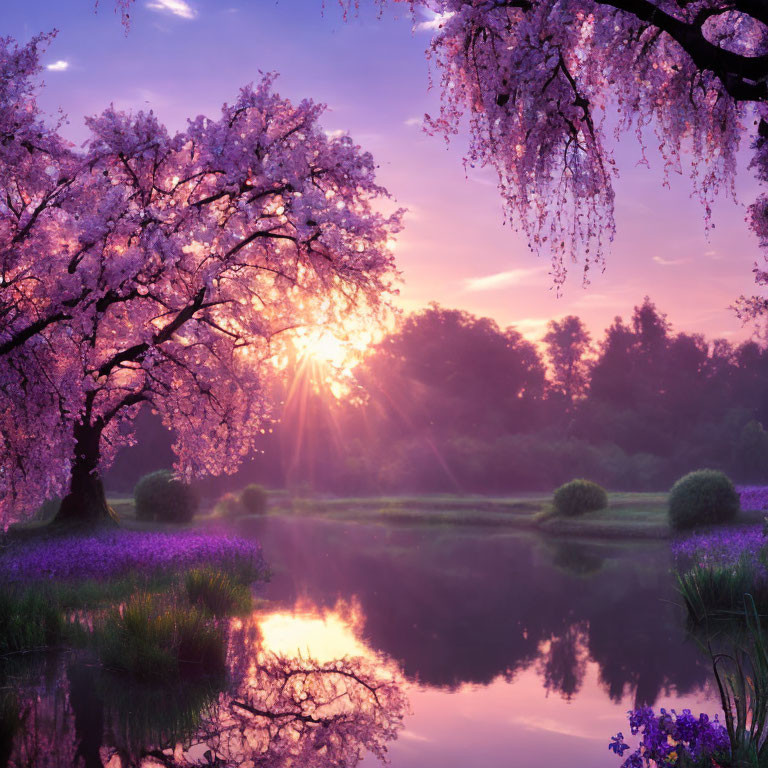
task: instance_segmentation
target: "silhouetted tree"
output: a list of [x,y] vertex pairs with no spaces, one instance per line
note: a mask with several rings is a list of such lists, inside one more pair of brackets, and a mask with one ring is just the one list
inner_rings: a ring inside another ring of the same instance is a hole
[[552,370],[550,378],[550,391],[561,395],[565,399],[567,410],[572,408],[574,399],[583,396],[588,385],[589,373],[586,357],[590,348],[590,335],[580,318],[570,315],[560,321],[554,320],[549,322],[548,331],[543,340],[547,347],[547,354]]

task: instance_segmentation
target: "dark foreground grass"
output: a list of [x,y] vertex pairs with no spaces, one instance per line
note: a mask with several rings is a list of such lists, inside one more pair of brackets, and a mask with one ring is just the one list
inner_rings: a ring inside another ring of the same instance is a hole
[[58,602],[50,590],[23,589],[18,587],[7,587],[0,591],[0,658],[36,650],[42,650],[60,644],[64,633],[65,623]]
[[712,619],[737,619],[745,615],[745,598],[754,603],[757,614],[763,618],[768,618],[768,583],[757,566],[749,560],[745,558],[734,564],[717,564],[695,565],[685,572],[677,574],[678,588],[693,623],[700,624]]
[[112,610],[95,629],[95,638],[101,663],[110,671],[128,674],[134,679],[151,682],[173,681],[183,677],[220,674],[224,673],[226,660],[226,645],[225,628],[195,606],[176,604],[151,595],[137,595],[125,605]]
[[192,570],[186,574],[185,581],[186,591],[190,604],[202,609],[214,616],[235,615],[241,615],[249,613],[253,606],[252,594],[248,586],[238,581],[226,572],[207,567]]

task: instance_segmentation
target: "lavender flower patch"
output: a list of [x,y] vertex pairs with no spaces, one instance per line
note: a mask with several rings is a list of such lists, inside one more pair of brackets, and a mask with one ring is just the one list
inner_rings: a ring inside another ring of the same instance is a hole
[[[686,708],[679,714],[674,710],[667,711],[662,707],[657,717],[651,707],[642,707],[629,712],[631,734],[641,736],[639,746],[622,763],[621,768],[672,768],[678,765],[699,765],[710,764],[713,756],[730,753],[730,744],[726,728],[720,723],[717,715],[711,720],[704,712],[697,718]],[[621,758],[631,748],[625,741],[622,733],[617,733],[607,747]]]
[[737,490],[740,496],[741,508],[747,510],[764,510],[768,511],[768,486],[738,486]]
[[14,546],[0,556],[0,580],[26,582],[43,579],[56,580],[96,579],[106,580],[126,575],[131,572],[153,573],[165,570],[179,570],[200,565],[226,566],[237,564],[250,567],[254,571],[263,570],[264,563],[260,545],[254,541],[241,538],[192,532],[166,533],[119,530],[114,532],[103,532],[90,536],[76,536],[43,540]]
[[675,541],[672,546],[672,553],[678,561],[685,560],[703,565],[719,566],[735,565],[744,559],[756,564],[760,562],[760,551],[767,543],[760,526],[736,529],[726,529],[693,535],[683,540]]

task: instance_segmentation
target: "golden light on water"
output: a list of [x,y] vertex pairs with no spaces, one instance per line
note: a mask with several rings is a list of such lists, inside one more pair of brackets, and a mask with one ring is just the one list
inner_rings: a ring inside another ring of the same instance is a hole
[[297,606],[292,610],[283,610],[255,616],[255,621],[261,636],[262,647],[266,651],[290,657],[300,655],[322,663],[345,657],[357,657],[370,658],[375,655],[359,637],[363,622],[359,604],[339,602],[330,610],[321,610],[313,606]]

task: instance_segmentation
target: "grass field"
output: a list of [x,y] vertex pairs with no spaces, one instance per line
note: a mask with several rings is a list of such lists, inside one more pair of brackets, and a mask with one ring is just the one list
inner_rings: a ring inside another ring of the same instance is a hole
[[[269,516],[304,516],[349,522],[408,525],[461,526],[533,530],[556,536],[577,536],[594,538],[666,539],[673,535],[667,521],[667,493],[609,493],[608,509],[573,518],[563,518],[552,514],[551,495],[538,493],[521,494],[510,497],[435,495],[372,497],[292,497],[282,492],[270,495]],[[115,497],[110,499],[111,504],[130,526],[142,526],[131,521],[133,509],[131,497]],[[736,524],[761,523],[766,513],[762,511],[742,511]],[[261,516],[238,517],[239,525],[255,524]],[[199,522],[212,522],[215,518],[204,511],[198,518]]]

